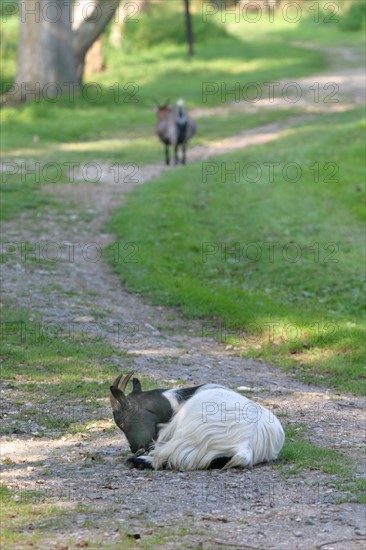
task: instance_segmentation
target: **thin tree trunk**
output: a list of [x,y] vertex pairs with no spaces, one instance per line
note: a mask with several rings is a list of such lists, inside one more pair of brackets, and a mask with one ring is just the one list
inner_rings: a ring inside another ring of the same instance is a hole
[[184,0],[185,9],[186,25],[186,33],[189,51],[189,55],[192,56],[194,55],[193,37],[192,20],[190,10],[189,0]]

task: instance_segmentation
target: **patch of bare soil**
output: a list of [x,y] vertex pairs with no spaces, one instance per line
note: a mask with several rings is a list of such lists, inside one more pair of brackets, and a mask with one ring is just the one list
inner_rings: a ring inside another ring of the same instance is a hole
[[[3,435],[1,450],[5,465],[2,479],[10,488],[41,490],[39,499],[47,498],[67,512],[60,523],[48,528],[47,520],[35,516],[34,522],[23,526],[23,532],[39,531],[44,534],[39,548],[76,548],[87,544],[92,548],[121,548],[121,533],[130,535],[131,546],[162,548],[158,537],[169,532],[172,542],[164,542],[164,548],[342,549],[360,549],[365,547],[366,528],[363,506],[338,500],[348,497],[347,489],[338,486],[336,476],[323,474],[318,471],[295,472],[285,478],[277,467],[270,464],[244,471],[174,472],[147,472],[127,469],[124,462],[128,449],[127,443],[113,426],[107,395],[101,409],[95,410],[83,401],[78,412],[83,422],[94,421],[83,434],[61,436],[56,430],[40,437],[36,418],[24,427],[18,418],[17,399],[25,397],[5,383],[2,390],[4,421],[14,429],[12,435]],[[13,222],[4,224],[4,242],[69,243],[58,261],[24,262],[17,255],[2,266],[2,288],[14,303],[36,313],[44,325],[97,322],[110,344],[129,353],[136,372],[151,375],[161,387],[164,382],[179,379],[189,384],[216,382],[234,387],[247,386],[247,394],[279,414],[284,426],[306,425],[308,439],[321,447],[339,450],[348,457],[350,466],[364,467],[364,399],[303,384],[260,360],[245,360],[239,357],[236,349],[218,343],[212,338],[209,324],[185,320],[179,313],[150,305],[140,297],[129,293],[103,258],[92,262],[93,250],[84,254],[87,243],[96,243],[101,249],[114,238],[102,231],[111,210],[123,202],[124,195],[135,186],[147,182],[167,169],[163,166],[140,167],[136,182],[114,183],[109,166],[104,166],[102,184],[46,187],[63,204],[63,208],[39,212],[36,219],[26,213]],[[268,125],[204,147],[189,150],[189,160],[209,158],[219,153],[277,139],[281,133],[299,120],[296,116],[285,123]],[[354,101],[360,99],[358,73],[354,70],[355,79],[339,80]],[[128,328],[127,332],[116,335],[115,326]],[[71,243],[79,243],[71,260]],[[116,364],[116,374],[124,367]],[[75,502],[85,506],[75,509]]]

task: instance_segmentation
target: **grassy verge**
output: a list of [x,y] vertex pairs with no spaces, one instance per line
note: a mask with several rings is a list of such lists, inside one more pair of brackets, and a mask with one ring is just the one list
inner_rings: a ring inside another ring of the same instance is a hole
[[[81,433],[90,427],[90,423],[111,419],[112,415],[109,403],[109,387],[117,375],[133,369],[133,359],[114,345],[114,341],[130,340],[137,337],[136,328],[131,326],[110,326],[101,319],[93,322],[81,323],[75,321],[46,324],[26,311],[15,308],[6,302],[2,307],[1,338],[2,349],[1,354],[1,378],[5,388],[2,403],[1,412],[7,415],[7,403],[17,403],[17,413],[7,417],[0,433],[6,434],[19,433],[32,434],[38,437]],[[140,377],[144,390],[156,389],[156,381],[148,377]]]
[[[90,324],[75,323],[43,324],[32,315],[5,304],[2,309],[1,337],[2,341],[2,379],[6,386],[6,397],[16,400],[19,406],[16,428],[20,428],[26,431],[31,424],[41,436],[46,429],[71,429],[73,424],[78,425],[91,419],[109,393],[109,385],[120,369],[119,364],[129,365],[130,361],[124,353],[116,351],[106,339],[107,329],[97,322]],[[83,416],[83,404],[88,409]],[[79,406],[81,417],[76,413]]]
[[34,211],[50,205],[53,201],[44,195],[40,190],[38,184],[23,183],[18,176],[6,175],[6,183],[1,186],[1,193],[0,197],[1,201],[1,215],[3,221],[15,218],[25,211]]
[[[123,281],[134,291],[148,295],[156,303],[180,307],[187,316],[212,320],[223,334],[222,339],[241,348],[243,353],[271,360],[297,372],[302,378],[362,395],[365,375],[363,357],[364,344],[362,294],[364,255],[364,238],[362,224],[364,186],[362,175],[364,157],[362,141],[364,122],[361,110],[349,113],[324,116],[287,132],[282,139],[261,147],[253,147],[202,163],[196,163],[167,173],[147,186],[140,187],[129,197],[127,205],[116,212],[108,228],[127,241],[139,243],[138,262],[124,265],[119,272]],[[278,163],[270,174],[267,163]],[[225,169],[234,170],[234,174],[225,173]]]
[[295,428],[287,428],[285,444],[280,455],[280,460],[285,464],[290,465],[289,469],[282,464],[280,467],[283,473],[290,475],[308,469],[314,469],[327,474],[336,474],[342,476],[346,476],[349,472],[352,463],[343,455],[331,449],[325,449],[311,443],[304,438],[304,432],[306,432],[306,427],[299,425]]
[[295,428],[287,428],[285,444],[280,454],[280,463],[277,467],[280,471],[285,480],[290,481],[293,476],[305,471],[312,472],[317,471],[331,476],[329,484],[334,490],[338,490],[341,494],[337,497],[337,502],[354,502],[362,504],[366,502],[365,492],[366,486],[366,480],[356,469],[350,460],[340,453],[331,449],[320,447],[310,442],[306,438],[306,427],[300,425]]

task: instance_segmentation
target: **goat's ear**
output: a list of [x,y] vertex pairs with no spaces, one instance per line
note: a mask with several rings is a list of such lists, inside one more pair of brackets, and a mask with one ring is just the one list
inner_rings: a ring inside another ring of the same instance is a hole
[[129,408],[130,406],[128,402],[124,393],[115,386],[111,385],[110,388],[111,393],[110,398],[111,403],[113,411],[117,412],[118,411]]
[[133,393],[138,393],[142,392],[142,389],[140,381],[136,378],[133,378],[132,383],[133,381]]

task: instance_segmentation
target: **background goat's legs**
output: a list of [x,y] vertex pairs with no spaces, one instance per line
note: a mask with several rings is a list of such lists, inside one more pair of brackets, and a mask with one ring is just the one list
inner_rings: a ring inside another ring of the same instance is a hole
[[165,148],[165,153],[166,165],[169,165],[170,164],[169,147],[166,143]]

